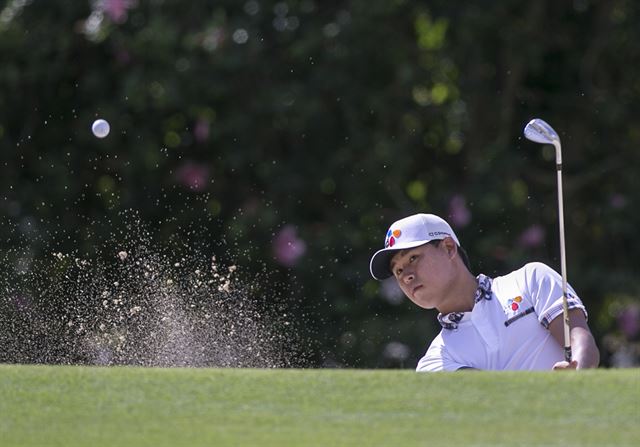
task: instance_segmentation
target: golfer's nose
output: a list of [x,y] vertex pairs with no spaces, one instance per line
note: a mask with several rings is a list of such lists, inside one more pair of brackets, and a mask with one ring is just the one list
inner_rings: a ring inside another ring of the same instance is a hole
[[415,276],[413,272],[408,272],[404,274],[403,279],[404,283],[407,284],[411,283],[414,280]]

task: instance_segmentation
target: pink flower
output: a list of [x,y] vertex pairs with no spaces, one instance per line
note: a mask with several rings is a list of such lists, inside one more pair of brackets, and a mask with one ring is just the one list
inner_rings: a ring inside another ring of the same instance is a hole
[[621,209],[625,207],[627,203],[627,200],[625,196],[621,194],[617,193],[610,196],[610,206],[615,209]]
[[99,9],[102,9],[107,16],[115,23],[123,23],[127,20],[128,14],[128,10],[136,6],[137,2],[136,0],[101,0]]
[[619,327],[627,339],[630,340],[634,339],[640,332],[640,306],[633,304],[628,306],[620,312],[617,318]]
[[272,243],[272,248],[275,260],[282,265],[288,267],[293,267],[299,259],[306,251],[306,244],[303,239],[298,238],[296,228],[291,225],[286,225],[278,233]]
[[178,168],[175,174],[177,181],[184,186],[194,191],[199,192],[205,189],[209,180],[209,170],[207,166],[191,161],[186,161],[183,165]]
[[452,197],[449,206],[449,218],[452,226],[457,227],[463,227],[469,224],[471,220],[471,213],[466,205],[466,200],[464,196],[460,195],[456,195]]
[[543,243],[545,236],[545,230],[541,225],[535,224],[529,227],[522,232],[519,238],[519,244],[524,247],[530,248],[534,248],[539,246]]
[[193,133],[196,141],[200,143],[208,140],[210,131],[209,122],[208,120],[201,118],[196,121]]

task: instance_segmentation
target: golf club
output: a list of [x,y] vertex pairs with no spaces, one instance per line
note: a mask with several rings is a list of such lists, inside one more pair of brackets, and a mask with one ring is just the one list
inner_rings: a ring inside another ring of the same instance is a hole
[[558,135],[552,127],[542,119],[536,118],[530,121],[524,128],[524,136],[531,141],[542,144],[551,144],[555,147],[557,178],[558,204],[558,210],[560,241],[561,267],[563,299],[564,339],[564,354],[566,362],[571,362],[572,355],[571,350],[570,329],[567,298],[567,282],[566,263],[565,242],[564,221],[563,202],[562,179],[562,164],[561,143]]

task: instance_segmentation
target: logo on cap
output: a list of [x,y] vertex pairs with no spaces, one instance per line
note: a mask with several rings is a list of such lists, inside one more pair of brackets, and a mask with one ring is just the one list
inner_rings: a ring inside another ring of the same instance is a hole
[[401,230],[398,229],[394,230],[389,229],[386,235],[385,242],[385,248],[393,247],[395,245],[396,241],[402,234]]

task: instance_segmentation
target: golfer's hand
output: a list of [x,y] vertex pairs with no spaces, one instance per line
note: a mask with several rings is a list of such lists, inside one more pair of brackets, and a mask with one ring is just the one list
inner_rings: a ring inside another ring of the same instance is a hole
[[578,369],[578,361],[576,360],[572,360],[571,362],[563,361],[555,363],[555,364],[552,369],[555,370],[563,370],[570,369],[574,370]]

